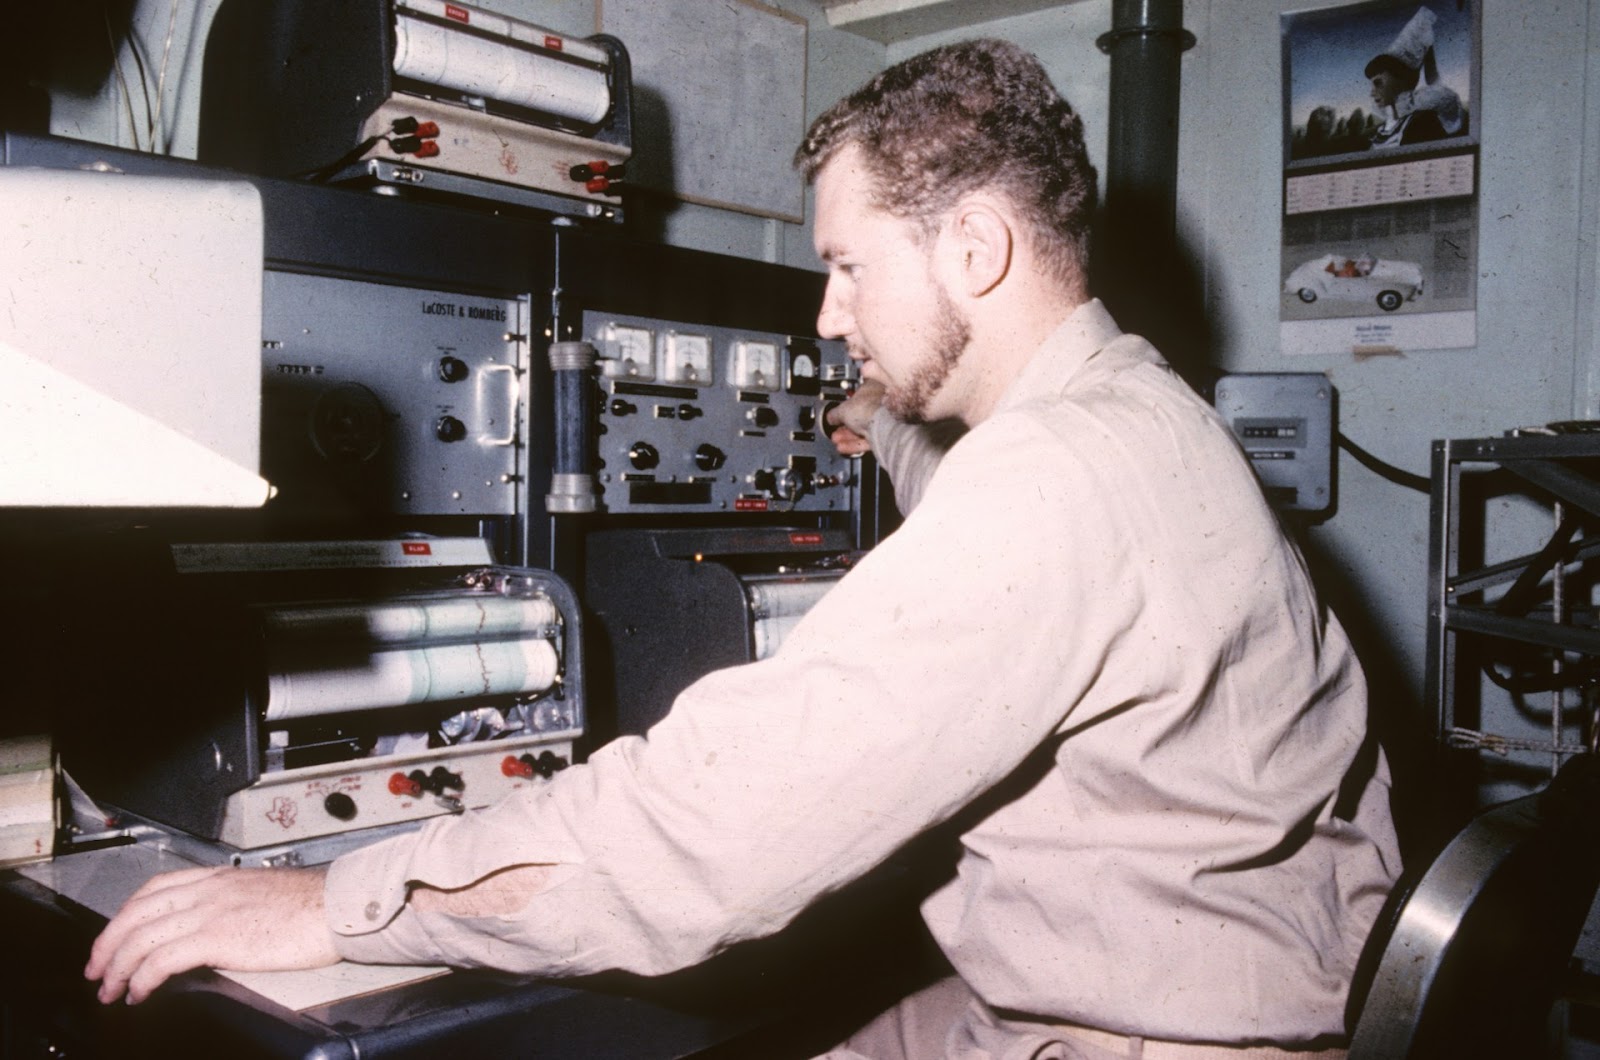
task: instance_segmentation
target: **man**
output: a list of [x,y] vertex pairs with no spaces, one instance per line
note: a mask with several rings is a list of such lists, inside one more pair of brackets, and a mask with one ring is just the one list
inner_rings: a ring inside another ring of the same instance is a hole
[[[1096,189],[1078,118],[1029,54],[999,41],[946,46],[891,68],[816,121],[797,158],[816,185],[815,243],[830,272],[819,330],[844,338],[867,380],[835,433],[842,445],[871,445],[893,474],[907,520],[814,608],[773,658],[704,677],[644,739],[623,738],[534,792],[343,857],[324,874],[209,869],[157,879],[106,928],[86,969],[106,1000],[143,998],[163,978],[189,966],[309,966],[336,959],[483,964],[540,975],[669,971],[785,925],[813,900],[868,872],[921,832],[963,814],[961,870],[923,906],[926,920],[960,977],[914,998],[840,1047],[837,1057],[1206,1056],[1336,1056],[1351,968],[1397,868],[1383,764],[1366,739],[1362,675],[1340,628],[1323,612],[1228,431],[1141,339],[1123,335],[1087,292],[1083,260]],[[957,442],[914,424],[964,423]]]

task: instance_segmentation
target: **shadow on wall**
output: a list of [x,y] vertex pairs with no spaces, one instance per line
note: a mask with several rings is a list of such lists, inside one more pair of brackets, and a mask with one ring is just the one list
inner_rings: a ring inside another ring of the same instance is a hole
[[668,101],[652,88],[635,84],[632,91],[633,153],[628,163],[629,176],[624,200],[625,212],[624,229],[629,236],[640,241],[666,243],[669,217],[682,207],[671,190],[675,158],[673,153],[672,118]]
[[109,78],[115,76],[113,58],[131,36],[132,19],[139,0],[62,0],[51,4],[31,3],[13,5],[6,15],[10,39],[23,45],[9,50],[6,63],[0,64],[0,129],[40,135],[49,133],[52,93],[88,97],[96,95]]
[[1208,396],[1221,370],[1217,364],[1216,335],[1206,311],[1200,257],[1180,239],[1136,220],[1113,224],[1103,205],[1096,219],[1090,269],[1091,293],[1102,300],[1124,330],[1139,334],[1151,341],[1178,373],[1197,391]]

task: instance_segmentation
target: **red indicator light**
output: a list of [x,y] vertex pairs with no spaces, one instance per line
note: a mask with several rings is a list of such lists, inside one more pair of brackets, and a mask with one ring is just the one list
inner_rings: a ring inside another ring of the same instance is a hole
[[402,553],[405,555],[415,555],[422,556],[431,555],[431,544],[427,542],[414,541],[416,542],[402,542]]
[[816,546],[822,544],[822,534],[815,532],[794,532],[789,535],[791,544],[798,546]]
[[770,504],[766,498],[736,498],[734,505],[735,511],[743,511],[764,512],[768,510]]
[[562,38],[548,34],[544,39],[545,47],[555,51],[562,51],[564,47],[564,42]]
[[450,19],[458,21],[462,23],[470,23],[470,14],[468,10],[462,7],[452,4],[445,4],[445,16]]

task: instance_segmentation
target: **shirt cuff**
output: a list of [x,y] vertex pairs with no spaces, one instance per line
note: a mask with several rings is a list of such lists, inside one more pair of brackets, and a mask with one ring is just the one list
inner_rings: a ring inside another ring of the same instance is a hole
[[324,900],[327,924],[335,936],[335,947],[342,958],[363,963],[427,964],[440,962],[435,944],[407,904],[409,859],[415,836],[399,836],[345,854],[331,864],[325,879]]

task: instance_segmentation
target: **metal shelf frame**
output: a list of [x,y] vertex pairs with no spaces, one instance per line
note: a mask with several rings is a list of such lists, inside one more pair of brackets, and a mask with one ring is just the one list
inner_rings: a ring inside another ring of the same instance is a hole
[[[1429,544],[1430,564],[1425,686],[1426,701],[1434,712],[1437,738],[1445,745],[1505,752],[1514,750],[1550,753],[1552,774],[1567,756],[1593,749],[1562,737],[1571,719],[1560,678],[1565,662],[1572,654],[1600,658],[1600,629],[1574,621],[1574,609],[1567,598],[1568,585],[1588,562],[1600,556],[1600,536],[1584,538],[1584,527],[1600,520],[1600,433],[1519,433],[1504,437],[1437,441],[1433,444]],[[1459,640],[1462,633],[1551,649],[1552,655],[1551,725],[1548,739],[1541,741],[1503,735],[1458,725]],[[1551,534],[1542,548],[1503,562],[1463,565],[1463,533],[1487,532],[1488,510],[1463,512],[1463,474],[1497,470],[1506,472],[1513,487],[1549,504],[1552,521]],[[1504,591],[1491,600],[1487,594],[1503,587]]]

